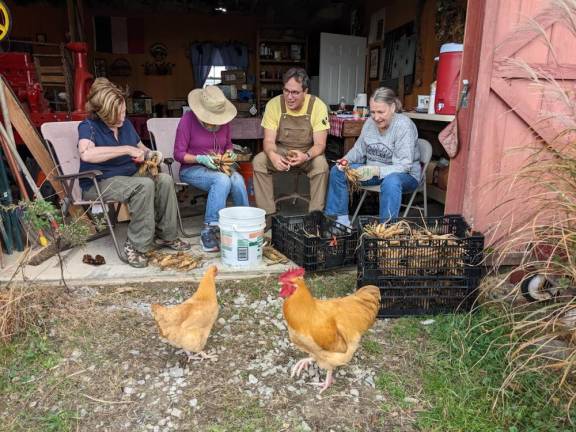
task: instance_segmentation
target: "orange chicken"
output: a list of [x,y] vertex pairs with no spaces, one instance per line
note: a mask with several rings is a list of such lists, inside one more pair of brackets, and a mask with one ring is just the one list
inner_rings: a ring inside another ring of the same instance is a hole
[[299,376],[302,370],[308,367],[312,362],[316,362],[320,368],[327,370],[326,380],[321,385],[320,394],[333,383],[333,371],[336,367],[348,364],[358,347],[362,336],[373,324],[377,316],[380,302],[380,292],[378,287],[371,285],[362,287],[354,293],[344,297],[324,300],[314,298],[303,279],[304,269],[298,268],[286,272],[280,276],[279,280],[281,287],[280,296],[285,299],[283,306],[284,317],[287,323],[290,339],[299,349],[311,355],[296,363],[292,370],[292,376]]
[[[215,279],[217,272],[217,266],[210,266],[204,275],[195,293],[186,301],[178,305],[168,307],[157,304],[151,304],[152,313],[158,327],[160,335],[170,344],[178,348],[182,348],[188,354],[188,360],[214,358],[203,351],[210,332],[217,318],[219,309],[216,292]],[[195,352],[198,356],[190,354]]]

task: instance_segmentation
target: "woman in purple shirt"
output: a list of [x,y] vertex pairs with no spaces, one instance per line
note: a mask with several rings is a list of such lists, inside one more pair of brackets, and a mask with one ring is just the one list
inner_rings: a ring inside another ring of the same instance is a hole
[[219,210],[226,207],[227,198],[230,194],[236,206],[249,206],[247,193],[243,177],[234,170],[230,177],[218,170],[210,154],[221,154],[228,151],[233,156],[230,127],[229,122],[236,116],[237,111],[233,104],[228,101],[220,89],[215,86],[208,86],[203,89],[193,89],[188,96],[188,102],[192,111],[185,113],[178,125],[174,147],[174,158],[182,164],[180,171],[180,179],[193,186],[208,192],[208,196],[205,214],[205,224],[201,232],[201,242],[203,250],[209,252],[215,252],[219,250],[218,229]]

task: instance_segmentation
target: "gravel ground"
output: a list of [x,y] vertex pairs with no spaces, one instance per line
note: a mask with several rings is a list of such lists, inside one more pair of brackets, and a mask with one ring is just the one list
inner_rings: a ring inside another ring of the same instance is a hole
[[[181,430],[218,431],[411,431],[416,413],[426,408],[418,398],[418,382],[406,386],[414,390],[399,404],[377,383],[380,372],[400,373],[413,367],[414,353],[390,336],[391,322],[380,319],[365,336],[363,344],[349,364],[336,370],[334,385],[321,395],[312,383],[323,380],[326,373],[312,366],[298,378],[290,378],[290,368],[305,355],[290,343],[283,317],[276,279],[260,279],[249,281],[225,281],[217,283],[221,311],[205,349],[217,359],[187,362],[183,353],[161,341],[150,313],[150,303],[176,304],[187,298],[195,290],[195,285],[98,287],[76,287],[50,312],[45,328],[52,364],[37,376],[30,377],[30,372],[16,373],[12,380],[15,385],[26,379],[32,381],[7,397],[0,405],[5,430],[42,430],[47,418],[57,417],[71,430],[102,431],[134,430],[155,432]],[[354,281],[352,275],[317,277],[309,283],[330,298],[351,289]]]

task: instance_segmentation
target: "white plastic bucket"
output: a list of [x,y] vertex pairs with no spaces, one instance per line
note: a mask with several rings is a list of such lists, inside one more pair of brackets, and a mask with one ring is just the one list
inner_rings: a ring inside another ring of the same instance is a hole
[[257,265],[261,263],[264,238],[265,220],[265,210],[252,207],[229,207],[219,210],[219,225],[221,236],[221,259],[224,264],[235,267],[249,267]]

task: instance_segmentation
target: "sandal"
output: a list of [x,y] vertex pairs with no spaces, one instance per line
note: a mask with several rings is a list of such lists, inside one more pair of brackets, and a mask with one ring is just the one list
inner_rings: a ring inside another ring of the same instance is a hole
[[136,268],[143,268],[148,266],[148,258],[142,253],[136,250],[130,242],[126,241],[124,248],[124,252],[127,258],[128,264]]
[[162,247],[169,248],[176,251],[185,251],[190,249],[191,247],[192,246],[188,243],[183,241],[178,238],[174,240],[169,240],[155,239],[155,244],[158,246]]

